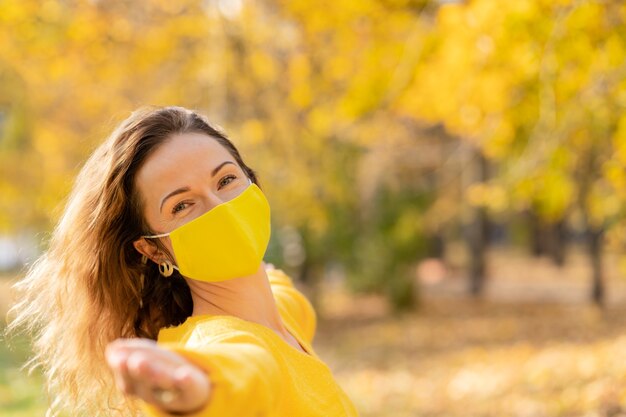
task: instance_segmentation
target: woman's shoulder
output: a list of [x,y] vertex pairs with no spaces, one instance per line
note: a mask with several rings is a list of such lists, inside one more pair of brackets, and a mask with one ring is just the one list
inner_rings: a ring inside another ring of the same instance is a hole
[[268,268],[266,271],[279,312],[284,320],[289,322],[298,328],[302,336],[308,343],[312,342],[316,330],[317,322],[317,317],[313,306],[306,296],[295,286],[293,280],[285,272],[280,269]]
[[266,264],[266,271],[269,281],[272,286],[276,285],[281,286],[292,287],[294,286],[292,278],[285,273],[282,269],[278,269],[273,266],[275,265],[270,264]]
[[161,329],[157,338],[158,343],[179,343],[187,345],[205,345],[209,343],[229,342],[234,343],[247,342],[245,343],[263,344],[263,338],[256,324],[233,316],[221,315],[200,315],[198,316],[190,316],[180,325]]

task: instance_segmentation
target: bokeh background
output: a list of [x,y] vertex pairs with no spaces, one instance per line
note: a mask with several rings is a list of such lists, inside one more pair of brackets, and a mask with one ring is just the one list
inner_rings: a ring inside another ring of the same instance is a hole
[[[0,0],[0,311],[4,316],[11,301],[10,286],[44,248],[76,174],[90,152],[134,109],[143,105],[180,105],[196,109],[224,128],[256,171],[273,208],[272,239],[266,260],[287,271],[316,305],[320,324],[314,345],[365,417],[448,416],[531,417],[554,416],[626,416],[626,118],[626,4],[616,0],[439,0],[90,0]],[[45,408],[41,376],[18,370],[28,353],[28,340],[18,339],[11,350],[0,344],[0,416],[42,416]]]

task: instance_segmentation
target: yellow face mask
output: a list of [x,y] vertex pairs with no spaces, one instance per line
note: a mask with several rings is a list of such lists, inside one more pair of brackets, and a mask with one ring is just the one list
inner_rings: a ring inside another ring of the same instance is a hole
[[239,195],[232,199],[216,206],[202,215],[168,233],[142,237],[149,238],[170,237],[174,253],[178,266],[174,266],[183,276],[200,281],[216,282],[253,274],[258,270],[270,240],[270,209],[269,204],[263,193],[257,185],[252,183]]

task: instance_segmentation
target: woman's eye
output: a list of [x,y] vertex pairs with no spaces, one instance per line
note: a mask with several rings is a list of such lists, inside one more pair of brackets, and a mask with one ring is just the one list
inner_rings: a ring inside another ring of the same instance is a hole
[[186,208],[188,203],[186,202],[181,202],[177,204],[172,208],[172,214],[175,214],[185,209]]
[[219,184],[220,188],[227,185],[231,182],[237,178],[233,175],[227,175],[220,180]]

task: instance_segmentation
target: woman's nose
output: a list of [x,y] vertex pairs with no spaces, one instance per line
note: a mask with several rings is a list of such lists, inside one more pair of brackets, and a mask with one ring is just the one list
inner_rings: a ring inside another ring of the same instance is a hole
[[204,194],[204,198],[206,205],[206,209],[207,211],[212,209],[216,206],[223,203],[224,201],[220,195],[216,192],[212,190],[207,190]]

